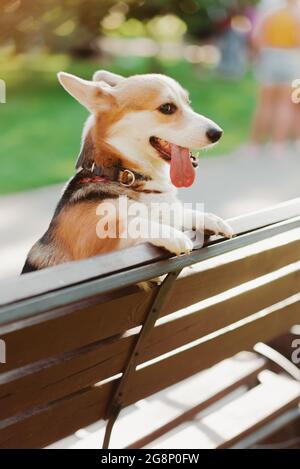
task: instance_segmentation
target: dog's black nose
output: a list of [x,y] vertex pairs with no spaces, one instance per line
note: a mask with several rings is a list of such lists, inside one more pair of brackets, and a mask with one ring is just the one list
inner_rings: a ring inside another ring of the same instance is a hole
[[207,138],[213,143],[217,142],[221,137],[223,133],[224,132],[220,129],[212,127],[213,128],[209,128],[206,133]]

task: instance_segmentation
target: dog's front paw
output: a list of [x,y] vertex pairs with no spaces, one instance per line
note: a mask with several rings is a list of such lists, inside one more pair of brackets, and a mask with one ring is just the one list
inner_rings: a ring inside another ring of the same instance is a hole
[[205,213],[204,216],[204,230],[205,234],[213,235],[222,235],[227,238],[232,238],[233,234],[233,230],[229,224],[225,221],[219,217],[211,213]]
[[177,255],[190,253],[193,249],[193,242],[183,233],[179,232],[173,235],[169,238],[162,238],[158,240],[150,241],[157,246],[162,247],[172,253]]

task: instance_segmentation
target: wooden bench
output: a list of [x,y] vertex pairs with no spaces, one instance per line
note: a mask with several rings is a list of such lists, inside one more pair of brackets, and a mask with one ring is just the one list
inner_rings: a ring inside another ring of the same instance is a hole
[[[201,250],[196,248],[191,254],[175,257],[148,244],[74,263],[65,264],[3,282],[0,288],[0,339],[4,341],[6,349],[6,363],[0,363],[0,448],[30,448],[44,447],[100,419],[109,419],[104,446],[108,445],[111,429],[122,408],[208,368],[243,350],[250,350],[258,342],[266,342],[287,331],[300,320],[300,198],[269,209],[230,220],[237,236],[230,240],[211,238]],[[156,429],[148,441],[146,437],[131,447],[142,446],[225,395],[242,383],[250,386],[268,362],[264,361],[235,379],[220,386],[205,399],[191,405],[191,412],[164,425],[164,430]],[[282,405],[254,424],[250,417],[239,433],[224,427],[224,436],[215,446],[230,446],[288,409],[297,405],[298,398],[295,375],[289,398],[282,398]],[[165,275],[160,285],[155,285],[147,292],[137,288],[136,283]],[[286,380],[271,371],[267,381],[282,383],[285,395]],[[268,387],[263,383],[255,395],[255,400],[265,398]],[[212,413],[206,417],[206,425],[219,419]],[[225,407],[224,416],[230,412]]]

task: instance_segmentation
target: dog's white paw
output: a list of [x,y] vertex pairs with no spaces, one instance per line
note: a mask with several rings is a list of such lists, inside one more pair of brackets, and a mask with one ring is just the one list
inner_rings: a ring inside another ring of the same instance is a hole
[[165,248],[167,250],[172,253],[177,255],[190,253],[193,249],[193,242],[183,233],[178,232],[178,234],[174,235],[169,238],[163,238],[158,240],[152,241],[151,242],[157,246]]
[[204,216],[204,228],[205,232],[208,232],[212,234],[218,235],[222,235],[227,238],[232,238],[233,234],[233,230],[229,224],[225,221],[219,217],[211,213],[205,213]]

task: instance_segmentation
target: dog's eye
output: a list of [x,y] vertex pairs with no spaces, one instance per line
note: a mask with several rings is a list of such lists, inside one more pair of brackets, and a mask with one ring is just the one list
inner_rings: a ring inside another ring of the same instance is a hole
[[175,113],[177,109],[176,105],[172,103],[165,103],[160,106],[159,106],[158,110],[162,113],[168,115],[170,115]]

